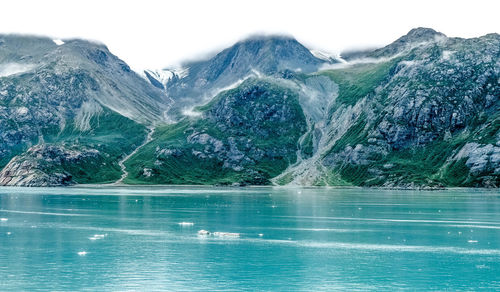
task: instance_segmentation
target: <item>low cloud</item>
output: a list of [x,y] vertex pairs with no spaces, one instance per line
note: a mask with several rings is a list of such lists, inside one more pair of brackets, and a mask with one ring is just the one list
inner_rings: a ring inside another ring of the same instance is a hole
[[31,70],[36,66],[33,64],[28,64],[12,63],[8,63],[6,64],[0,65],[0,77],[5,77],[17,74],[26,72]]

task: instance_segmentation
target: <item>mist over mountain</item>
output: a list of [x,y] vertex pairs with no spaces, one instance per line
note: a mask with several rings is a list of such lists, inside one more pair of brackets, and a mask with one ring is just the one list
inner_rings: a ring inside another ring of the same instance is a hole
[[470,39],[450,38],[429,28],[416,28],[387,46],[376,49],[342,53],[340,58],[311,51],[291,37],[277,36],[257,36],[239,42],[208,59],[189,62],[176,69],[147,70],[137,74],[102,45],[80,40],[65,40],[59,44],[48,38],[10,35],[0,37],[0,185],[62,185],[78,183],[113,183],[125,174],[123,182],[132,184],[341,185],[399,187],[444,187],[449,186],[498,187],[500,183],[500,35],[492,34]]
[[311,51],[291,37],[283,36],[255,36],[243,40],[224,50],[207,60],[196,61],[185,63],[182,68],[171,70],[166,69],[153,71],[147,70],[143,73],[152,85],[165,90],[168,97],[174,101],[172,109],[167,112],[171,119],[176,120],[185,112],[200,104],[207,102],[221,91],[238,86],[243,80],[250,77],[269,76],[286,71],[309,73],[317,71],[324,64],[337,63],[335,59],[325,60],[314,56]]

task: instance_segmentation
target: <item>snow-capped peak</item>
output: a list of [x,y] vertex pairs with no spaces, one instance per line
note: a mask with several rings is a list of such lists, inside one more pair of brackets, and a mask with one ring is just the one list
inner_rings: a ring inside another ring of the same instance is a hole
[[[138,74],[149,82],[158,87],[162,88],[166,88],[168,83],[175,77],[179,78],[183,78],[189,74],[189,68],[178,68],[174,69],[148,69]],[[157,85],[158,82],[162,86]]]
[[152,77],[154,78],[162,84],[165,84],[172,79],[175,74],[172,71],[165,69],[152,70],[146,69],[148,70],[143,71],[148,74]]
[[337,61],[341,61],[339,55],[318,50],[310,50],[311,54],[317,58],[324,60],[328,62]]

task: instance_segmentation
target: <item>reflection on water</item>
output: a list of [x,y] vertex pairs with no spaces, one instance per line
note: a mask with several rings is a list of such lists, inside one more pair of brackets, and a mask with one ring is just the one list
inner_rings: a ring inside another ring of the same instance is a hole
[[[455,190],[431,192],[348,189],[219,188],[116,187],[112,188],[0,188],[0,291],[37,290],[231,290],[389,290],[399,289],[420,290],[500,290],[500,199],[498,191],[470,190]],[[213,232],[239,233],[239,236],[197,235],[201,229]]]

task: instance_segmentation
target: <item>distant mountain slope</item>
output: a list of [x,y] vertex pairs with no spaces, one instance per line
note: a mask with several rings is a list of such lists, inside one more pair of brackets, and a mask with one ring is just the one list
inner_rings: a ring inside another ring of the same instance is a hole
[[419,27],[411,30],[405,35],[401,37],[392,43],[384,47],[373,50],[361,51],[345,52],[341,54],[342,58],[346,60],[351,60],[361,58],[371,58],[392,57],[396,55],[412,49],[418,46],[424,46],[432,43],[441,42],[445,42],[449,39],[445,35],[430,28]]
[[155,86],[165,89],[167,93],[175,102],[169,113],[172,119],[182,118],[183,111],[188,111],[194,106],[207,102],[221,91],[236,86],[248,77],[268,76],[285,71],[295,71],[307,73],[316,71],[324,64],[329,64],[338,62],[331,57],[327,60],[316,57],[308,49],[291,37],[281,36],[255,36],[237,43],[207,60],[185,63],[182,70],[145,71],[146,78]]
[[272,80],[262,79],[248,79],[238,87],[220,94],[208,104],[196,109],[200,117],[188,117],[174,125],[158,128],[152,141],[127,163],[127,168],[132,169],[128,182],[186,184],[230,184],[234,183],[253,184],[269,184],[269,180],[295,161],[296,141],[306,129],[306,122],[299,103],[298,94],[283,85]]
[[[109,52],[105,46],[80,40],[66,40],[64,44],[58,45],[50,39],[38,37],[10,35],[0,35],[0,167],[4,166],[15,155],[22,153],[34,144],[56,143],[60,144],[66,141],[66,133],[72,132],[77,140],[71,148],[78,148],[85,138],[95,136],[97,132],[107,132],[105,139],[97,144],[127,152],[139,138],[136,134],[145,135],[145,125],[161,122],[165,99],[164,93],[152,86],[135,73],[123,62]],[[134,135],[127,140],[120,140],[119,135]],[[109,167],[116,162],[111,159],[107,159]],[[121,156],[122,152],[112,154],[115,158]],[[117,128],[116,121],[124,123]],[[112,155],[109,151],[100,155]],[[103,178],[95,176],[97,181]]]
[[[352,185],[397,187],[448,186],[500,186],[500,164],[499,102],[500,94],[500,36],[494,34],[472,39],[449,38],[431,29],[418,27],[388,46],[371,51],[362,52],[347,57],[348,63],[330,65],[332,69],[316,72],[289,72],[273,73],[261,78],[274,80],[298,96],[299,103],[306,119],[307,127],[299,126],[295,137],[294,158],[288,158],[288,165],[285,170],[270,181],[276,184],[311,185]],[[145,172],[149,175],[146,179],[141,171],[137,171],[135,181],[162,181],[158,176],[168,170]],[[222,163],[215,173],[226,171],[228,160],[222,159]],[[158,137],[158,143],[168,143],[170,136]],[[210,153],[198,148],[199,160]],[[225,182],[206,174],[210,183]],[[197,124],[210,120],[203,114]],[[233,176],[234,181],[249,182],[248,178],[242,180],[237,176]],[[188,142],[182,147],[192,147]],[[249,155],[244,150],[241,155]],[[243,117],[236,115],[235,119]]]

